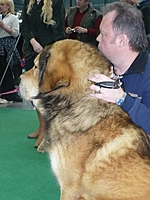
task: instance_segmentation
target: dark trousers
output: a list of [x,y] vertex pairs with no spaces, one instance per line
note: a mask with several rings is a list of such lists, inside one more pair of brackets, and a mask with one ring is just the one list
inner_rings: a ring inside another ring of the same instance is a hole
[[34,54],[33,54],[29,56],[25,57],[25,70],[27,71],[31,69],[34,65],[34,60],[37,55],[35,52]]
[[[14,90],[15,88],[14,84],[13,75],[11,70],[9,66],[8,68],[5,75],[1,85],[0,86],[0,93],[7,92],[11,90]],[[1,81],[7,65],[6,60],[6,52],[4,56],[1,56],[0,54],[0,81]],[[5,95],[6,98],[6,96],[8,97],[11,95]],[[2,98],[5,96],[0,96],[0,98]]]

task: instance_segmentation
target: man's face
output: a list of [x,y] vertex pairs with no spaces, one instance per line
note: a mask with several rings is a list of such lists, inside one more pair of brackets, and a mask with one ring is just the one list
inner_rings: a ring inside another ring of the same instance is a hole
[[87,6],[89,2],[88,0],[76,0],[76,4],[78,8],[82,10],[87,7]]
[[115,55],[116,58],[116,47],[117,49],[116,41],[116,37],[112,27],[112,21],[115,15],[115,11],[111,12],[104,16],[100,25],[100,33],[98,37],[97,38],[98,43],[99,41],[98,48],[101,52],[102,50],[102,52],[108,59],[109,60],[112,62]]

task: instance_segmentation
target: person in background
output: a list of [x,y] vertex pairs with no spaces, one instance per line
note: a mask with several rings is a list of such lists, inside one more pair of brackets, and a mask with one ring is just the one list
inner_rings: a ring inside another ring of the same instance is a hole
[[[102,21],[100,25],[100,33],[96,40],[99,42],[98,48],[104,55],[113,65],[113,71],[116,77],[120,77],[122,82],[122,86],[117,89],[110,89],[91,84],[90,89],[94,92],[91,92],[90,96],[101,99],[105,101],[110,102],[116,104],[129,114],[130,118],[135,124],[143,129],[146,133],[150,135],[150,56],[147,50],[147,42],[146,35],[144,27],[144,23],[142,19],[142,13],[134,6],[130,4],[121,2],[114,2],[116,3],[106,4],[103,10],[103,17]],[[115,81],[110,78],[104,75],[100,74],[94,74],[87,79],[95,83],[103,81]]]
[[121,0],[121,2],[126,2],[131,4],[137,6],[138,9],[142,12],[144,24],[145,24],[145,29],[148,41],[148,49],[150,53],[150,0],[141,0],[143,1],[139,0]]
[[[16,44],[16,38],[19,34],[19,21],[15,15],[14,14],[14,4],[13,0],[0,0],[0,12],[2,15],[2,19],[0,22],[0,83],[1,81],[0,88],[0,98],[4,100],[4,103],[8,101],[22,102],[22,98],[18,95],[18,92],[15,92],[16,90],[14,82],[13,73],[13,66],[17,65],[21,63],[21,59],[18,50],[14,48]],[[9,62],[10,61],[8,68],[7,69],[7,65]],[[6,68],[7,70],[5,74],[5,72]],[[13,56],[11,56],[12,54],[13,52]]]
[[65,32],[64,28],[65,20],[65,9],[64,5],[63,0],[25,0],[24,2],[22,14],[22,25],[21,30],[23,38],[23,46],[22,50],[24,55],[25,55],[25,67],[26,71],[27,71],[33,67],[33,62],[38,53],[47,45],[51,44],[57,41],[65,38]]
[[[30,70],[33,66],[34,64],[34,60],[38,53],[40,53],[45,46],[48,45],[52,44],[57,41],[60,40],[65,39],[65,9],[63,0],[24,0],[24,2],[22,14],[22,23],[21,30],[23,38],[23,44],[22,51],[25,57],[25,69],[26,71]],[[37,108],[36,109],[39,121],[39,128],[33,133],[28,135],[29,138],[38,138],[34,146],[36,148],[39,146],[40,142],[39,138],[42,138],[41,135],[44,135],[45,130],[44,127],[44,122],[40,113]]]
[[146,34],[150,34],[150,0],[145,0],[141,1],[137,0],[135,1],[137,4],[137,6],[141,11],[143,15],[143,19],[145,26]]
[[92,7],[89,2],[89,0],[76,0],[76,2],[77,6],[70,8],[69,12],[67,14],[65,21],[65,29],[67,36],[67,38],[74,39],[76,39],[83,42],[93,44],[91,45],[97,46],[96,36],[97,37],[99,33],[99,26],[101,22],[102,18],[102,14],[97,10]]

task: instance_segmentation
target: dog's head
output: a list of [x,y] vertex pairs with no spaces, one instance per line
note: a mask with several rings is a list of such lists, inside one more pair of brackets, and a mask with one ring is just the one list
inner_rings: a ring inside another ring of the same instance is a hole
[[63,106],[69,105],[68,102],[71,104],[78,101],[82,98],[87,95],[87,90],[89,85],[88,76],[94,73],[101,73],[109,76],[109,65],[107,61],[98,52],[95,48],[87,44],[80,42],[76,40],[62,40],[44,48],[42,52],[35,59],[33,68],[21,76],[20,90],[22,95],[25,99],[30,100],[41,99],[43,103],[51,102],[51,106],[55,104],[60,105],[59,103],[63,101]]

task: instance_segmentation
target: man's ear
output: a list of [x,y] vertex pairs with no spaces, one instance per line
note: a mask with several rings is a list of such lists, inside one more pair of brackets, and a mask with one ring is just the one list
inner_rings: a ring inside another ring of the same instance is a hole
[[127,35],[123,34],[119,34],[121,35],[118,35],[116,39],[116,43],[118,44],[119,48],[124,48],[127,44],[128,46],[129,40],[128,38]]

